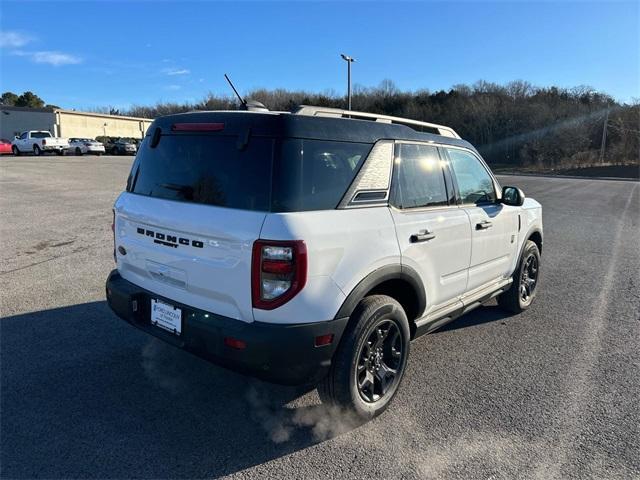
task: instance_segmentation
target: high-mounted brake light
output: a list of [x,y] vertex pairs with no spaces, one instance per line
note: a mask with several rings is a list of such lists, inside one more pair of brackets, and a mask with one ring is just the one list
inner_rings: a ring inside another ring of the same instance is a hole
[[229,347],[235,349],[240,350],[244,350],[246,347],[246,342],[232,337],[224,337],[224,344]]
[[254,242],[252,256],[252,302],[254,308],[272,310],[286,303],[305,287],[307,275],[307,251],[305,243],[299,240],[295,241],[280,241],[258,240]]
[[224,129],[224,123],[177,123],[172,125],[171,130],[174,131],[194,131],[198,132],[207,131],[220,131]]

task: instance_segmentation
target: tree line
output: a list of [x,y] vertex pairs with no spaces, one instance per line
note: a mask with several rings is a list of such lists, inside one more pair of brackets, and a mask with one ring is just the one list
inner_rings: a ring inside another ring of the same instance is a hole
[[[476,147],[493,167],[543,169],[564,169],[605,164],[640,164],[640,101],[625,104],[618,102],[610,96],[583,86],[569,89],[554,87],[536,87],[527,82],[517,81],[502,85],[481,81],[471,85],[457,85],[446,91],[401,91],[390,80],[384,80],[379,86],[371,88],[355,86],[351,107],[356,110],[410,118],[450,126]],[[300,91],[256,89],[248,93],[245,97],[261,102],[271,110],[291,111],[301,104],[340,108],[346,108],[346,99],[334,92],[314,93]],[[193,104],[159,103],[153,106],[134,106],[128,111],[129,115],[151,118],[172,113],[196,110],[236,109],[238,103],[233,97],[210,94],[201,101]],[[602,136],[606,124],[606,137]]]
[[20,95],[10,91],[6,91],[0,97],[0,105],[9,106],[13,106],[31,108],[59,108],[58,106],[50,104],[46,104],[44,100],[37,95],[30,91],[27,91]]
[[[640,164],[640,102],[622,103],[605,94],[584,86],[567,89],[555,87],[537,87],[523,81],[517,81],[502,85],[481,81],[471,85],[457,85],[446,91],[401,91],[388,79],[376,87],[355,86],[352,101],[353,110],[404,117],[447,125],[455,129],[462,137],[475,145],[493,167],[541,169],[565,169],[606,164]],[[245,98],[260,101],[271,110],[290,111],[303,104],[340,108],[346,108],[346,99],[334,92],[315,93],[302,91],[256,89],[248,93]],[[191,103],[162,102],[152,106],[135,105],[124,112],[105,106],[95,111],[149,118],[174,113],[196,110],[236,109],[239,102],[232,96],[209,94],[199,102]]]

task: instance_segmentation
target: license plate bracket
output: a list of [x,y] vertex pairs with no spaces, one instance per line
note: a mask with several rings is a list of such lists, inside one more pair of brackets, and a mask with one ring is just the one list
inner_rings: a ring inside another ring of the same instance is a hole
[[182,330],[182,309],[181,309],[163,301],[155,299],[151,299],[150,320],[151,324],[176,335],[180,337]]

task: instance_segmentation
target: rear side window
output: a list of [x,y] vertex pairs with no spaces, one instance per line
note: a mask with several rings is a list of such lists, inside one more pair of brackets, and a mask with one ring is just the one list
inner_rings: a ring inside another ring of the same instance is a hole
[[393,193],[392,202],[394,206],[402,209],[448,205],[448,197],[445,183],[444,164],[440,159],[437,148],[433,146],[414,144],[397,144],[396,149],[392,187]]
[[302,139],[285,139],[275,165],[274,174],[272,210],[280,212],[335,209],[362,165],[372,146],[371,144]]
[[496,202],[496,195],[493,181],[490,175],[479,159],[472,154],[463,150],[447,148],[447,152],[450,159],[450,163],[456,179],[462,203],[470,203],[475,204],[492,202]]
[[134,193],[160,198],[240,209],[269,211],[271,169],[274,139],[254,138],[242,149],[238,148],[236,136],[230,137],[199,135],[163,135],[161,140],[155,148],[150,148],[148,141],[144,141],[137,155],[128,190]]

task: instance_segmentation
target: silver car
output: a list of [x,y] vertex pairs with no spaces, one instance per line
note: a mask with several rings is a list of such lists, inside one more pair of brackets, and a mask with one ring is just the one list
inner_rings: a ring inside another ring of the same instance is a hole
[[90,154],[101,155],[105,153],[105,148],[103,144],[93,139],[81,138],[70,138],[69,141],[70,146],[69,150],[77,155]]

